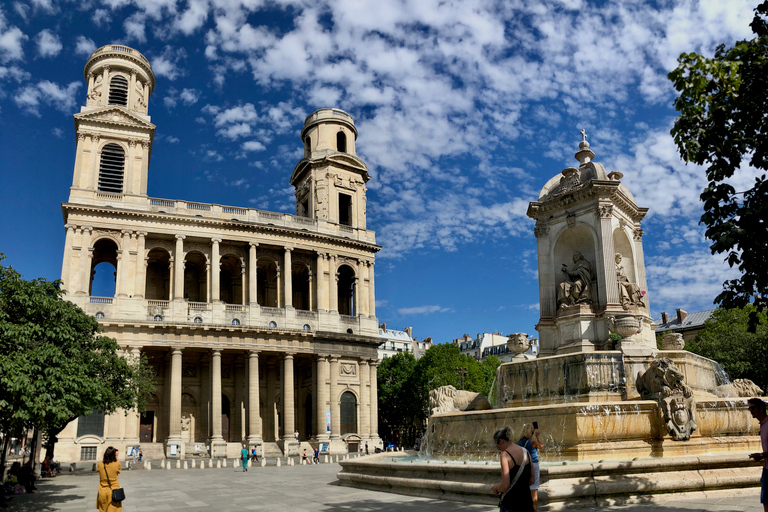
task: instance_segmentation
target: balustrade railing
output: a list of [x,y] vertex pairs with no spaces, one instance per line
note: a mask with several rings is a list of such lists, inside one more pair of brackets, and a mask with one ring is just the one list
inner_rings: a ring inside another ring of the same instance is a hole
[[105,304],[112,304],[113,302],[113,298],[107,297],[92,297],[94,296],[90,297],[90,303]]
[[156,199],[152,198],[154,199],[150,199],[150,205],[155,206],[171,207],[175,207],[175,201],[171,200],[160,199]]
[[230,304],[226,304],[225,306],[225,310],[227,311],[234,312],[246,312],[248,307],[244,305]]
[[169,302],[171,301],[165,300],[147,300],[147,305],[153,307],[169,308]]
[[248,210],[242,208],[232,207],[228,207],[224,206],[226,207],[222,207],[222,212],[224,213],[242,215],[247,215],[248,211]]
[[210,304],[205,302],[188,302],[188,309],[194,311],[205,311],[210,309]]
[[191,203],[187,202],[186,205],[187,209],[209,211],[211,210],[211,204]]
[[284,311],[282,308],[262,307],[261,308],[261,312],[265,315],[282,316]]

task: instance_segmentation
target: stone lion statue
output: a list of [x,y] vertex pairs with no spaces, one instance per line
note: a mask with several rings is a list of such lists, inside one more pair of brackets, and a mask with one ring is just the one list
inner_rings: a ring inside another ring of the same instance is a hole
[[636,382],[637,389],[644,399],[654,399],[658,402],[665,422],[669,432],[675,440],[687,441],[697,428],[695,420],[695,399],[691,388],[686,384],[684,375],[669,358],[661,358],[653,361],[646,372],[638,372]]
[[716,388],[715,393],[718,397],[758,397],[763,396],[764,391],[752,381],[748,379],[735,379],[732,383],[719,386]]
[[480,393],[458,390],[452,385],[437,387],[429,392],[429,400],[430,416],[439,413],[455,412],[492,409],[491,405],[484,396]]
[[521,354],[527,351],[530,347],[530,341],[526,333],[513,333],[508,336],[507,346],[509,350],[515,354]]
[[682,334],[676,333],[671,333],[664,336],[662,340],[662,350],[681,350],[685,347],[685,342]]

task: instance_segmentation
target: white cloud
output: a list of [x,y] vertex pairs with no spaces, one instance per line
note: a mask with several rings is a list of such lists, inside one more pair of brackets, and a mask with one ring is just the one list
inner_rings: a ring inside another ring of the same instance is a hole
[[53,33],[49,30],[45,29],[38,34],[35,39],[37,46],[37,51],[39,57],[46,58],[58,56],[63,47],[63,46],[59,39],[58,35]]
[[12,26],[8,26],[3,12],[0,9],[0,63],[6,63],[11,61],[23,59],[23,44],[29,37],[21,31],[18,27]]
[[94,24],[98,27],[104,27],[108,25],[111,21],[111,17],[109,11],[105,9],[94,9],[93,13],[91,18]]
[[179,143],[179,139],[177,137],[171,136],[167,136],[169,137],[166,137],[167,142],[171,144],[175,144]]
[[242,144],[242,149],[247,152],[262,151],[266,149],[264,145],[260,142],[255,140],[250,140],[252,141],[247,141]]
[[199,99],[201,91],[194,89],[184,88],[179,96],[180,100],[187,106],[191,105],[197,102]]
[[12,66],[8,67],[4,66],[0,66],[0,80],[13,80],[20,83],[21,82],[30,79],[31,75],[30,73],[22,69],[17,66]]
[[447,308],[437,305],[426,305],[424,306],[420,306],[405,308],[398,308],[397,312],[402,315],[419,315],[435,313],[441,313],[453,311],[449,308]]
[[26,86],[18,91],[14,99],[17,105],[21,108],[36,116],[40,115],[39,109],[41,105],[46,105],[51,106],[65,113],[69,114],[73,112],[77,103],[76,95],[82,85],[80,82],[72,82],[65,87],[60,86],[47,80],[42,80],[39,84]]
[[76,42],[75,54],[87,57],[91,56],[90,55],[96,48],[94,41],[82,35],[77,37]]
[[[141,13],[136,13],[124,20],[123,24],[126,35],[129,40],[134,40],[140,43],[146,42],[146,17]],[[153,70],[155,67],[156,62],[153,62]]]
[[175,48],[170,46],[166,46],[162,54],[151,57],[152,67],[156,76],[161,76],[173,80],[184,74],[184,70],[181,66],[181,62],[185,60],[187,56],[186,51],[182,48]]
[[63,138],[64,136],[64,132],[61,128],[55,127],[52,131],[53,135],[58,138]]

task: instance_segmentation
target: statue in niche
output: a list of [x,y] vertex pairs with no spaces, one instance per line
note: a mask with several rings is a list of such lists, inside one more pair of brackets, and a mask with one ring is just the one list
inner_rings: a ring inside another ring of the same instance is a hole
[[558,307],[564,307],[584,303],[588,304],[592,302],[592,289],[591,282],[593,278],[592,266],[583,256],[580,252],[576,251],[573,254],[573,266],[569,268],[566,264],[562,265],[561,271],[564,275],[565,279],[558,287]]
[[637,389],[644,399],[654,399],[659,403],[663,418],[669,433],[675,440],[686,441],[690,439],[691,435],[697,428],[695,417],[696,402],[691,388],[685,384],[683,374],[670,358],[661,358],[653,361],[646,372],[638,372],[636,382]]
[[629,309],[630,306],[639,306],[644,307],[643,296],[639,286],[634,283],[630,282],[624,271],[622,263],[622,257],[620,253],[615,254],[616,271],[619,293],[620,302],[625,309]]
[[187,431],[187,433],[190,429],[191,423],[191,418],[185,415],[181,417],[181,430],[183,431]]

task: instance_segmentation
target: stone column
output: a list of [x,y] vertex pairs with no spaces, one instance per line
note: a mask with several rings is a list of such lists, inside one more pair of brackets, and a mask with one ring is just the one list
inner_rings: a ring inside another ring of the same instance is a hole
[[329,309],[331,313],[338,313],[338,277],[336,265],[336,257],[332,255],[329,255],[329,276],[330,300]]
[[282,382],[283,384],[283,434],[282,439],[285,441],[291,441],[295,430],[294,415],[294,356],[290,352],[283,355],[284,365],[284,369]]
[[249,249],[248,278],[248,292],[249,302],[253,304],[257,303],[257,248],[259,244],[251,241]]
[[328,441],[329,437],[326,424],[326,411],[330,411],[328,401],[329,401],[330,391],[328,380],[330,371],[328,357],[322,355],[317,358],[317,384],[316,407],[317,437],[318,441]]
[[75,291],[77,287],[72,285],[70,282],[70,277],[71,271],[73,250],[72,249],[75,233],[75,226],[71,224],[65,224],[65,247],[62,264],[61,281],[62,279],[62,289],[71,293]]
[[128,108],[135,109],[135,95],[136,77],[137,75],[135,70],[131,70],[127,102]]
[[100,154],[99,149],[100,135],[96,134],[90,136],[90,172],[88,175],[91,180],[83,180],[87,182],[83,184],[85,188],[98,191],[98,180],[99,174]]
[[[636,227],[633,232],[633,241],[635,252],[634,258],[635,280],[641,291],[647,291],[647,287],[646,272],[644,262],[644,254],[642,241],[643,229]],[[643,298],[647,310],[650,311],[650,306],[649,295],[646,293]]]
[[108,106],[110,86],[109,77],[110,66],[106,65],[108,66],[104,66],[103,73],[102,86],[101,91],[102,93],[99,99],[99,104],[102,106]]
[[309,312],[314,310],[313,291],[313,274],[311,270],[308,270],[308,308]]
[[[128,444],[137,444],[139,440],[139,414],[137,409],[131,409],[127,414],[125,420],[125,439]],[[139,347],[131,347],[129,357],[133,362],[138,363],[141,356],[141,352]]]
[[171,372],[169,402],[169,431],[168,444],[181,444],[181,409],[182,387],[182,350],[178,348],[173,348],[171,356]]
[[258,351],[250,351],[248,373],[248,441],[249,445],[260,444],[262,441],[260,416],[259,363],[259,355]]
[[137,244],[136,267],[136,278],[134,286],[134,297],[141,298],[145,297],[146,273],[147,263],[145,258],[146,232],[139,231],[137,234]]
[[370,399],[369,380],[370,372],[368,360],[362,358],[359,363],[360,397],[360,423],[359,434],[364,438],[368,438],[370,434]]
[[329,398],[331,414],[331,439],[334,440],[340,439],[340,407],[338,394],[339,356],[330,356],[330,396]]
[[367,311],[368,303],[366,293],[364,274],[364,263],[362,260],[358,260],[356,267],[355,287],[354,291],[355,307],[355,316],[367,315]]
[[81,232],[80,265],[80,282],[77,293],[79,295],[90,295],[91,264],[93,250],[90,246],[91,242],[91,236],[92,228],[88,227],[82,227]]
[[211,302],[216,302],[220,301],[220,264],[219,245],[222,239],[214,238],[211,240],[212,244],[211,271],[212,269],[211,288],[210,298],[211,296]]
[[293,308],[292,299],[292,268],[291,253],[293,249],[292,247],[285,247],[284,252],[284,294],[285,292],[284,305],[287,308]]
[[370,260],[367,264],[368,268],[369,280],[369,289],[368,293],[369,305],[369,310],[368,315],[371,319],[376,316],[375,309],[375,297],[374,274],[374,262]]
[[241,260],[241,305],[247,305],[246,298],[247,287],[246,284],[246,266],[244,260]]
[[361,300],[362,290],[362,279],[358,276],[354,276],[353,293],[353,302],[354,306],[353,316],[360,316],[362,313],[361,308],[362,298]]
[[328,279],[326,276],[326,258],[324,253],[318,253],[317,256],[316,270],[317,276],[316,282],[317,292],[317,307],[318,311],[326,311],[329,309],[328,302]]
[[370,418],[370,433],[372,438],[378,438],[378,410],[377,387],[377,367],[379,363],[378,361],[372,361],[370,365],[370,377],[369,381],[370,385],[370,409],[371,413]]
[[175,291],[175,262],[172,254],[169,259],[169,300],[173,300],[175,297],[174,289]]
[[176,242],[174,254],[174,299],[184,299],[184,278],[185,258],[183,244],[185,237],[184,235],[176,235]]
[[211,360],[211,423],[212,427],[211,446],[212,453],[215,457],[219,455],[212,445],[224,445],[222,433],[222,399],[221,370],[221,350],[213,350]]
[[[598,291],[601,286],[605,286],[606,294],[606,304],[616,306],[620,305],[620,301],[616,271],[612,219],[613,205],[609,204],[601,204],[598,211],[602,244],[598,244],[599,249],[595,271],[598,289],[593,292],[595,305],[600,307],[599,300],[599,295]],[[602,272],[599,270],[602,265]]]
[[132,294],[130,289],[129,278],[133,265],[130,257],[131,253],[130,249],[132,232],[129,230],[122,230],[122,236],[121,249],[118,256],[119,264],[117,270],[116,292],[116,296],[121,297],[126,297]]
[[282,296],[280,283],[281,281],[281,268],[279,264],[276,264],[276,303],[278,308],[281,307],[281,296]]

